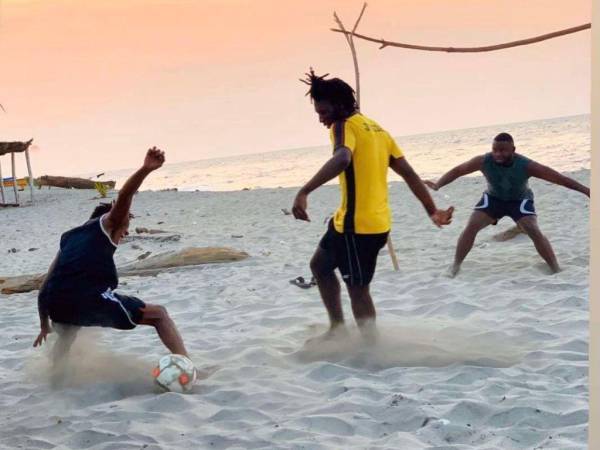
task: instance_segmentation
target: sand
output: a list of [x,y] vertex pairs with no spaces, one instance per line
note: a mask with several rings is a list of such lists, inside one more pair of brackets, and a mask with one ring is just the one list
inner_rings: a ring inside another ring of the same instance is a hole
[[[140,192],[134,200],[132,227],[158,228],[181,235],[180,241],[139,240],[121,245],[116,254],[117,264],[127,264],[146,252],[155,253],[192,246],[229,246],[252,255],[245,261],[204,266],[147,277],[122,278],[120,291],[167,307],[179,327],[193,360],[205,375],[189,395],[159,392],[152,384],[150,369],[166,351],[151,328],[142,327],[130,332],[90,328],[79,336],[68,362],[57,374],[48,361],[55,332],[42,349],[31,348],[38,331],[36,292],[0,297],[0,448],[53,449],[304,449],[585,449],[588,414],[588,199],[580,193],[532,180],[540,226],[554,246],[563,271],[551,276],[526,235],[498,243],[492,237],[513,225],[508,218],[482,232],[457,279],[443,275],[453,256],[456,241],[484,187],[481,177],[460,180],[433,195],[440,206],[456,206],[454,224],[442,230],[436,229],[403,183],[392,183],[390,198],[394,213],[393,239],[402,269],[394,273],[388,254],[382,252],[372,290],[378,312],[380,341],[372,346],[362,341],[353,325],[347,295],[343,293],[350,337],[323,345],[304,343],[326,329],[326,316],[315,287],[304,290],[290,284],[289,279],[309,275],[308,261],[338,200],[337,186],[326,186],[309,197],[310,224],[296,221],[280,209],[290,209],[296,189],[268,189],[232,192]],[[36,190],[36,205],[0,211],[0,275],[19,275],[44,271],[56,252],[60,233],[84,221],[96,202],[93,191]],[[572,176],[587,184],[590,171],[579,171]]]

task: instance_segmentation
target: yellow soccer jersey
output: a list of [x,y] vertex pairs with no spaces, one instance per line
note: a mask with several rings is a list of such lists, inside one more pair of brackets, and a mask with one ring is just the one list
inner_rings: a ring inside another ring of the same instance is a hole
[[347,147],[352,153],[352,159],[350,164],[340,176],[341,203],[334,216],[334,227],[339,232],[353,232],[359,234],[370,234],[385,233],[391,229],[391,212],[389,207],[387,177],[390,156],[397,158],[403,157],[403,153],[388,132],[382,129],[377,123],[361,114],[357,113],[348,118],[334,123],[330,129],[330,135],[334,150],[340,147]]

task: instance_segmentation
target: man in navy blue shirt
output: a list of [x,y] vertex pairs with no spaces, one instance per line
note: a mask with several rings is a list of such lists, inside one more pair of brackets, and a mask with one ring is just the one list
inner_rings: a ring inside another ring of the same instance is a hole
[[60,249],[49,270],[38,297],[38,306],[41,330],[34,342],[34,347],[41,345],[51,331],[49,319],[60,326],[56,329],[64,331],[59,340],[57,357],[67,352],[80,326],[99,326],[127,330],[132,329],[141,324],[154,327],[165,346],[173,353],[188,356],[182,339],[174,323],[163,306],[145,303],[138,298],[114,292],[118,284],[118,278],[113,256],[118,244],[128,233],[132,198],[146,177],[153,171],[161,167],[165,161],[164,152],[154,147],[147,152],[143,165],[123,184],[115,204],[102,204],[95,209],[90,219],[82,225],[66,232],[61,236]]

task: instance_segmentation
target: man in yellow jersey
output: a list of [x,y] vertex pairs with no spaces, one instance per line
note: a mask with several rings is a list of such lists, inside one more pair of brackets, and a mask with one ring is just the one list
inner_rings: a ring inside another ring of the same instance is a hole
[[321,123],[329,129],[333,147],[333,155],[314,176],[298,191],[292,210],[295,218],[308,221],[307,208],[307,198],[309,194],[323,184],[339,175],[341,192],[341,204],[336,212],[311,261],[310,265],[330,320],[330,329],[323,337],[328,338],[345,329],[340,294],[340,285],[334,271],[338,267],[347,286],[355,319],[362,332],[373,337],[375,310],[369,291],[369,286],[374,274],[378,252],[385,245],[391,225],[391,214],[388,202],[387,172],[389,167],[402,176],[416,197],[420,200],[434,224],[440,227],[451,222],[453,208],[438,210],[426,187],[411,167],[391,136],[376,123],[359,112],[352,87],[338,78],[327,79],[323,76],[316,76],[311,68],[307,79],[302,81],[310,86],[309,93]]

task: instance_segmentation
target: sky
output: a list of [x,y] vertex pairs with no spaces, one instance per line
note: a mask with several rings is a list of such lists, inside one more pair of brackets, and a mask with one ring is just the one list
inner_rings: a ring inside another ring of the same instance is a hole
[[[342,35],[331,32],[335,10],[349,28],[359,14],[363,1],[347,0],[84,0],[0,0],[0,101],[7,113],[0,112],[0,140],[35,140],[32,159],[34,174],[73,175],[138,166],[147,148],[154,145],[166,150],[168,163],[328,144],[328,134],[318,121],[299,79],[310,65],[319,73],[330,73],[355,85],[351,54]],[[586,31],[537,44],[489,53],[467,54],[432,53],[392,48],[381,50],[371,43],[356,40],[361,76],[361,110],[396,136],[590,113],[591,34]],[[357,32],[391,40],[426,45],[481,46],[525,38],[589,22],[591,18],[590,0],[370,0]],[[10,161],[4,156],[2,160],[5,175]]]

